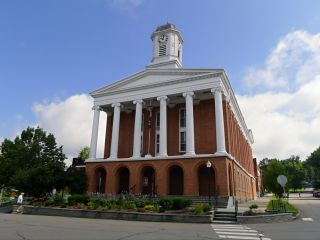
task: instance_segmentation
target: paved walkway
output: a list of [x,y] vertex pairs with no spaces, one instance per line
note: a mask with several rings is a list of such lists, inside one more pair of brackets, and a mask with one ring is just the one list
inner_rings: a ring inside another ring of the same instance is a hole
[[267,208],[268,201],[269,202],[272,198],[272,196],[263,196],[265,197],[261,197],[254,200],[245,202],[239,203],[239,208],[246,208],[248,210],[250,205],[254,204],[258,205],[259,209],[263,209],[263,210]]

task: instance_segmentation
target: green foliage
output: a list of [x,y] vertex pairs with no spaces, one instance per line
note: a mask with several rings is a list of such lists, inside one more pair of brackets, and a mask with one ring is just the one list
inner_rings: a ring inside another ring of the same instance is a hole
[[268,203],[266,211],[273,212],[294,212],[292,213],[296,214],[300,211],[299,210],[285,200],[281,199],[273,199],[268,202]]
[[249,206],[249,209],[257,209],[258,207],[258,205],[257,204],[253,204]]
[[68,199],[69,206],[70,205],[72,205],[77,203],[81,203],[86,204],[90,201],[90,197],[86,195],[75,194],[75,195],[70,196]]
[[44,196],[46,193],[51,191],[52,187],[56,185],[59,180],[59,177],[64,170],[65,165],[64,162],[65,156],[62,151],[62,146],[58,147],[56,143],[55,138],[52,134],[48,134],[40,128],[28,128],[22,132],[20,136],[16,137],[14,141],[5,139],[1,145],[0,164],[0,185],[9,186],[25,192],[29,195],[36,196]]
[[182,198],[174,198],[172,199],[173,203],[172,206],[172,210],[179,210],[184,209],[190,206],[192,202],[190,199]]
[[159,199],[159,204],[162,210],[166,211],[169,210],[181,210],[186,208],[190,206],[192,202],[190,199],[183,198],[179,197],[169,198],[171,197],[164,197]]
[[277,179],[277,178],[279,175],[283,175],[285,174],[285,170],[284,167],[279,160],[275,159],[271,159],[273,160],[269,160],[266,169],[264,173],[263,171],[263,180],[266,190],[272,192],[278,196],[280,196],[283,194],[283,190],[280,184],[278,184]]
[[193,212],[197,215],[201,215],[206,213],[210,211],[211,209],[210,205],[206,204],[199,204],[201,205],[197,205],[193,210]]
[[320,147],[319,147],[314,151],[312,152],[310,156],[306,159],[305,164],[306,167],[308,168],[307,173],[307,177],[309,181],[313,183],[315,188],[320,188]]
[[145,210],[150,211],[154,211],[156,209],[154,205],[145,205],[144,208]]
[[281,160],[285,170],[285,175],[286,175],[288,179],[288,184],[287,182],[286,188],[289,189],[291,188],[295,190],[300,188],[302,187],[302,183],[305,178],[306,172],[305,168],[304,168],[303,164],[298,156],[292,156],[288,159],[284,160]]
[[160,197],[159,204],[164,211],[171,210],[173,205],[173,201],[172,198],[168,198],[165,197],[161,198]]
[[85,168],[76,168],[71,166],[67,169],[66,174],[66,180],[65,185],[68,186],[71,192],[71,194],[82,194],[85,192],[86,188],[87,180]]
[[146,202],[142,200],[135,200],[134,203],[135,204],[137,208],[144,208],[144,207],[146,204]]
[[137,209],[137,207],[135,203],[133,202],[127,202],[124,204],[124,208],[126,209],[133,210]]
[[292,156],[288,159],[283,160],[271,159],[263,159],[260,163],[260,167],[262,171],[263,175],[264,185],[267,191],[275,193],[278,196],[282,196],[283,192],[283,188],[279,184],[277,181],[277,177],[280,175],[284,175],[287,177],[288,181],[285,187],[286,187],[287,191],[290,189],[294,189],[295,190],[301,188],[303,182],[306,178],[306,173],[307,171],[304,165],[301,161],[298,156]]
[[90,148],[87,146],[83,148],[82,148],[78,156],[80,158],[84,160],[88,159],[89,157]]

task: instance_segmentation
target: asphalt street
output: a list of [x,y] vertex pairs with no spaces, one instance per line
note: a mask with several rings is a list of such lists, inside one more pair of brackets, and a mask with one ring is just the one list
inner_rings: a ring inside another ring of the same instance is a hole
[[293,205],[300,209],[300,216],[295,220],[291,222],[260,224],[255,224],[249,225],[252,227],[271,238],[274,240],[278,239],[281,240],[320,240],[320,198],[313,198],[311,194],[302,194],[300,199],[297,194],[292,194],[289,200]]
[[170,223],[140,222],[113,220],[102,220],[43,216],[22,215],[14,214],[0,214],[0,240],[15,240],[19,239],[28,240],[54,240],[58,239],[83,240],[126,240],[150,240],[155,239],[159,240],[192,239],[217,239],[213,230],[209,224],[192,224]]

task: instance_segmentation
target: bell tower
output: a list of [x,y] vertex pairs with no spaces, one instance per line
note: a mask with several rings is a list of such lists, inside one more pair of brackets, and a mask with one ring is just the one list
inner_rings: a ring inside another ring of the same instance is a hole
[[183,40],[180,32],[179,32],[174,24],[167,23],[167,24],[160,26],[152,33],[151,38],[153,42],[153,52],[152,59],[151,63],[146,68],[182,68],[182,48]]

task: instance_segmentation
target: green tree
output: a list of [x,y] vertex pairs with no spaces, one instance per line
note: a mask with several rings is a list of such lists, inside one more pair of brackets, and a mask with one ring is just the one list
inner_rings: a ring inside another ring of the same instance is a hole
[[305,179],[306,171],[299,157],[300,156],[292,156],[288,159],[284,160],[281,161],[284,167],[285,171],[285,175],[287,176],[288,180],[287,186],[286,184],[287,189],[291,189],[295,190],[301,188],[302,188],[302,184]]
[[320,188],[320,147],[319,147],[314,151],[312,152],[310,156],[306,159],[305,164],[308,168],[311,168],[308,171],[309,174],[309,178],[313,180],[312,181],[314,185],[314,187],[319,188]]
[[278,196],[282,196],[283,192],[283,188],[281,186],[277,181],[277,177],[280,175],[284,175],[285,173],[285,169],[283,165],[280,160],[276,159],[269,159],[267,166],[264,171],[263,174],[263,178],[264,186],[267,191],[272,192]]
[[72,194],[82,194],[86,191],[87,183],[86,171],[85,168],[79,168],[71,166],[67,169],[66,174],[66,184],[69,188]]
[[65,164],[64,165],[65,156],[63,152],[62,146],[58,147],[55,138],[53,134],[48,134],[39,127],[35,128],[28,127],[26,130],[22,131],[20,136],[16,137],[14,141],[5,139],[1,146],[0,169],[0,184],[16,188],[29,194],[35,196],[41,196],[51,191],[52,187],[56,185],[59,177],[64,170]]
[[83,148],[82,148],[78,156],[80,158],[84,160],[88,159],[89,157],[90,148],[87,146]]

